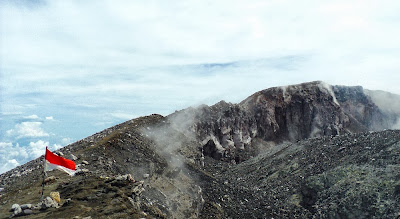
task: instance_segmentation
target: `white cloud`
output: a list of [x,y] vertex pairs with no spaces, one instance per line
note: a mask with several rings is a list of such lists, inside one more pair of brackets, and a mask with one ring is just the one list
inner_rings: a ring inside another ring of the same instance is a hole
[[47,120],[54,120],[53,116],[49,116],[44,118]]
[[396,124],[391,128],[395,129],[400,129],[400,117],[398,118],[397,119]]
[[127,113],[119,112],[114,112],[116,113],[111,113],[110,115],[115,118],[119,119],[128,120],[133,119],[137,117],[136,115]]
[[42,140],[38,140],[38,141],[29,143],[29,147],[26,149],[30,152],[30,156],[33,157],[38,157],[44,154],[46,146],[49,146],[49,142],[46,142]]
[[61,140],[61,144],[65,146],[71,143],[72,143],[72,142],[71,138],[64,138]]
[[54,144],[54,145],[49,147],[51,151],[52,150],[57,150],[63,147],[62,145]]
[[39,117],[38,116],[34,114],[35,115],[25,116],[22,118],[27,119],[31,119],[32,120],[39,119]]
[[13,159],[9,160],[5,161],[7,162],[1,164],[0,169],[0,173],[3,173],[18,166],[19,165],[20,165],[17,160]]
[[11,169],[21,164],[17,161],[20,160],[24,160],[28,159],[28,152],[22,148],[17,144],[15,146],[10,142],[0,142],[0,173],[2,173]]
[[[4,48],[0,50],[5,68],[10,69],[10,74],[6,77],[15,82],[5,86],[12,93],[29,92],[33,84],[41,91],[49,91],[57,97],[74,96],[75,92],[92,100],[107,92],[124,95],[132,91],[142,90],[145,94],[150,89],[160,93],[163,87],[173,90],[180,89],[176,86],[165,86],[174,81],[185,81],[190,78],[192,74],[177,75],[162,67],[168,65],[184,66],[190,64],[227,62],[294,55],[309,55],[317,58],[308,60],[308,66],[317,66],[310,69],[299,69],[295,72],[275,75],[276,85],[291,83],[282,74],[299,78],[296,82],[320,79],[341,84],[350,81],[357,84],[375,86],[376,78],[382,72],[382,68],[395,72],[399,70],[397,63],[384,61],[398,58],[400,45],[398,25],[400,4],[396,1],[346,1],[338,0],[326,2],[320,1],[298,2],[273,0],[263,3],[259,1],[175,2],[165,3],[161,1],[150,2],[112,1],[48,1],[44,4],[28,9],[10,4],[3,4],[3,16],[8,19],[2,19]],[[258,73],[254,78],[248,76],[249,69],[241,74],[230,76],[228,72],[216,72],[216,75],[249,84],[256,80],[267,81],[270,77],[267,73],[270,69],[257,69]],[[400,91],[390,80],[382,77],[380,87],[384,84],[392,91]],[[164,80],[157,80],[149,67],[159,67]],[[359,75],[366,71],[373,75],[359,80]],[[191,88],[185,88],[184,93],[197,94],[197,90],[193,92]],[[130,85],[129,91],[118,86],[127,79],[123,85]],[[371,61],[360,62],[363,56],[372,57]],[[200,80],[203,73],[199,72],[193,79]],[[218,85],[226,90],[230,86],[226,83]],[[79,99],[80,104],[90,104],[90,101]],[[375,63],[381,66],[374,69],[369,67]],[[308,78],[297,77],[304,74],[312,75]],[[385,49],[395,50],[395,54],[386,52]],[[376,57],[383,57],[375,62]],[[209,77],[207,83],[214,79]],[[352,80],[344,79],[350,76]],[[335,72],[334,78],[331,72]]]
[[32,137],[36,138],[37,137],[46,137],[50,135],[47,133],[41,128],[42,122],[23,122],[19,124],[16,124],[14,129],[7,130],[7,135],[12,136],[16,136],[16,138],[21,138]]
[[25,146],[20,146],[18,143],[14,144],[10,142],[0,142],[0,174],[13,168],[21,164],[23,164],[29,161],[37,158],[44,155],[46,146],[48,146],[49,150],[53,151],[61,148],[63,146],[56,144],[50,145],[48,141],[39,140],[35,142],[31,142]]
[[4,149],[6,149],[12,147],[12,143],[10,142],[0,142],[0,149],[4,151]]
[[29,116],[24,116],[24,119],[30,119],[34,120],[35,119],[39,119],[39,116],[37,115],[31,115]]
[[7,116],[11,116],[20,115],[23,113],[21,112],[1,112],[2,115]]

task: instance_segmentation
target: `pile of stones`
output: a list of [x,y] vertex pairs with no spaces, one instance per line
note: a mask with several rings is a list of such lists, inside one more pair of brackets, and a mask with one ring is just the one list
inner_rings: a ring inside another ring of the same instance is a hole
[[[24,216],[33,214],[35,210],[40,210],[42,211],[51,208],[59,208],[60,206],[60,196],[58,192],[51,192],[49,198],[49,196],[45,198],[40,202],[34,205],[32,204],[25,204],[21,205],[17,204],[13,204],[10,210],[11,213],[10,218],[21,216]],[[68,202],[68,200],[65,201]]]

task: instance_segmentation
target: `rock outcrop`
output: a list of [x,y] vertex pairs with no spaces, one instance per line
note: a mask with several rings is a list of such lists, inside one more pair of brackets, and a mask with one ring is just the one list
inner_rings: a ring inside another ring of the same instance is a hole
[[396,119],[400,117],[400,112],[386,112],[375,104],[369,95],[360,87],[332,86],[319,81],[296,85],[270,88],[256,93],[252,95],[238,104],[227,103],[222,101],[212,106],[203,105],[196,108],[191,108],[177,112],[169,116],[172,123],[178,123],[185,121],[183,128],[178,126],[180,130],[191,130],[202,145],[202,151],[205,156],[210,156],[216,159],[228,158],[229,161],[235,160],[236,162],[247,158],[236,155],[243,151],[251,151],[256,149],[253,139],[258,139],[275,144],[287,141],[293,142],[299,140],[323,136],[333,136],[342,134],[381,130],[390,128],[396,123]]

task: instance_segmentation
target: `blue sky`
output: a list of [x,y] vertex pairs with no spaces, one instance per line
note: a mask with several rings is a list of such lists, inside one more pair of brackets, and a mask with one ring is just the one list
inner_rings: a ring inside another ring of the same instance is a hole
[[255,92],[270,87],[319,80],[332,84],[351,85],[361,85],[369,89],[384,90],[400,94],[399,80],[400,28],[400,2],[393,0],[375,0],[320,1],[314,0],[291,1],[285,0],[249,1],[126,1],[114,0],[86,1],[2,0],[0,6],[0,173],[42,155],[46,145],[53,149],[61,147],[118,123],[140,116],[155,113],[166,115],[176,110],[203,103],[212,104],[223,99],[230,102],[238,102]]

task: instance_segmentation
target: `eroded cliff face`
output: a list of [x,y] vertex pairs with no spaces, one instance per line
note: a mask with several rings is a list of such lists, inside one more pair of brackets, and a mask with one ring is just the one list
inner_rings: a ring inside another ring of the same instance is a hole
[[332,86],[319,81],[283,87],[276,87],[257,92],[238,104],[227,103],[222,101],[212,106],[203,105],[196,108],[187,109],[168,116],[173,121],[185,121],[185,125],[181,130],[190,130],[203,146],[201,149],[204,155],[219,159],[227,158],[231,161],[237,162],[246,158],[239,156],[237,153],[256,150],[255,139],[269,142],[273,144],[285,141],[293,141],[322,136],[330,136],[367,131],[376,131],[391,128],[396,122],[396,116],[382,111],[364,91],[362,87]]
[[395,122],[392,117],[392,113],[385,113],[384,108],[379,107],[371,97],[364,90],[361,86],[350,87],[342,86],[332,86],[332,88],[341,108],[352,121],[349,128],[353,132],[368,131],[366,130],[376,131],[391,128]]

